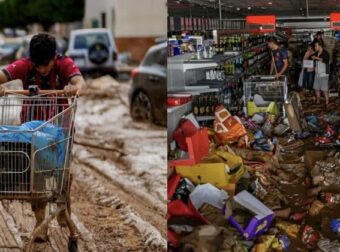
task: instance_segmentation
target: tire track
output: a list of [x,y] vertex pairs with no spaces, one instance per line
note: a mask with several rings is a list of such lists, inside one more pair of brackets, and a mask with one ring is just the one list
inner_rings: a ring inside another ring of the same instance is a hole
[[[138,201],[125,193],[118,187],[113,184],[111,180],[104,176],[104,178],[100,173],[94,174],[93,167],[89,167],[81,163],[76,163],[73,170],[75,179],[77,184],[81,184],[90,201],[94,202],[99,206],[108,207],[114,210],[116,214],[116,220],[121,225],[127,225],[135,229],[139,234],[135,234],[136,238],[140,237],[142,238],[140,246],[145,246],[153,251],[166,251],[166,242],[165,235],[166,225],[163,216],[159,216],[158,210],[151,211],[148,209]],[[149,216],[143,218],[142,215],[146,212]],[[126,240],[121,240],[121,243],[126,245],[127,247]],[[151,221],[150,215],[153,215],[153,221]],[[159,230],[164,230],[162,235]]]
[[[28,202],[12,201],[4,201],[4,205],[0,204],[0,219],[1,221],[1,216],[5,216],[6,226],[3,227],[6,232],[0,232],[0,238],[2,233],[8,235],[14,236],[21,252],[29,240],[35,225],[35,218],[33,213],[30,208],[30,204]],[[55,219],[49,224],[48,237],[48,241],[45,243],[34,243],[34,252],[63,252],[67,250],[69,235],[69,230],[66,228],[61,228]],[[90,251],[97,252],[96,247],[92,239],[92,235],[78,219],[76,215],[72,214],[72,219],[74,220],[79,232],[78,246],[79,250],[85,252]],[[49,205],[48,210],[55,210],[56,205]],[[0,228],[2,227],[0,222]]]

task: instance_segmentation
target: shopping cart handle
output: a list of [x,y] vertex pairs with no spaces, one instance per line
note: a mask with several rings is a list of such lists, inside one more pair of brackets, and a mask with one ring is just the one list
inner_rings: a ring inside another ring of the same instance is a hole
[[[39,90],[38,93],[38,95],[46,95],[51,94],[64,95],[65,93],[65,91],[63,90]],[[8,94],[13,94],[29,96],[30,95],[30,91],[28,90],[6,90],[5,93]],[[76,90],[73,95],[77,95],[78,92]]]

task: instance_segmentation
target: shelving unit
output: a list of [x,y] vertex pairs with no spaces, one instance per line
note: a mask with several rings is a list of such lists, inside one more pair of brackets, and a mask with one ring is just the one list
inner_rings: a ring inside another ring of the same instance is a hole
[[[205,74],[206,70],[218,68],[222,64],[228,64],[230,61],[232,64],[240,58],[246,56],[243,54],[259,49],[263,49],[266,45],[266,43],[261,43],[248,48],[243,48],[239,51],[227,51],[222,54],[218,54],[211,58],[207,59],[195,59],[196,55],[197,54],[191,53],[184,55],[175,56],[168,58],[168,93],[183,93],[190,94],[194,97],[206,93],[216,93],[221,92],[227,82],[231,81],[237,84],[238,79],[242,78],[243,80],[258,69],[261,69],[266,61],[270,59],[269,54],[260,59],[255,61],[253,65],[246,69],[241,73],[236,73],[232,75],[225,75],[225,80],[207,80]],[[190,103],[168,109],[168,140],[171,141],[172,133],[177,126],[179,121],[182,116],[191,112],[192,108],[192,101]],[[199,116],[195,118],[200,122],[205,121],[210,121],[214,120],[214,116]]]

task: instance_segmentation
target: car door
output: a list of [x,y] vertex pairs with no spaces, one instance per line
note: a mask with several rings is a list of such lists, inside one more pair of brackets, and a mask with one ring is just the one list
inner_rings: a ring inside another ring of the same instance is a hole
[[156,120],[163,123],[166,123],[166,99],[167,95],[166,80],[166,70],[167,54],[166,47],[160,47],[159,49],[149,52],[149,55],[147,55],[142,68],[144,73],[143,80],[145,87],[148,91],[148,94],[151,100],[152,106],[154,109],[154,115]]

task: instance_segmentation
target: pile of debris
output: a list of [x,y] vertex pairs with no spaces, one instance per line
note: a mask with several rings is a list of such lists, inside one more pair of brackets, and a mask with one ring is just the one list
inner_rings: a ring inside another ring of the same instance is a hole
[[[183,118],[174,133],[169,155],[169,166],[171,171],[168,181],[168,244],[171,251],[248,251],[256,252],[275,251],[340,251],[340,244],[338,239],[340,232],[340,154],[338,150],[340,115],[339,111],[311,115],[296,96],[296,101],[285,105],[287,114],[285,118],[279,118],[267,113],[257,113],[250,118],[233,116],[222,106],[216,109],[214,122],[211,128],[201,127],[192,114]],[[324,137],[328,142],[320,142]]]

